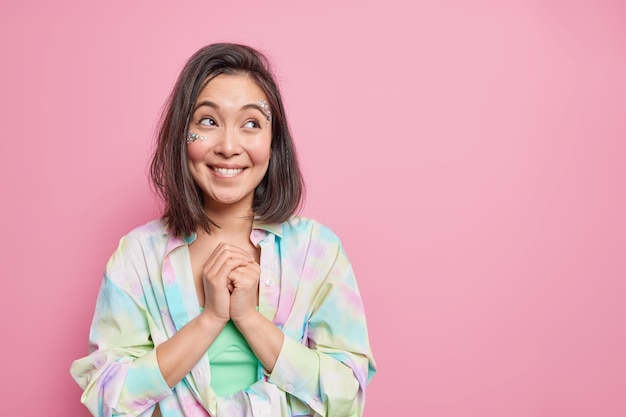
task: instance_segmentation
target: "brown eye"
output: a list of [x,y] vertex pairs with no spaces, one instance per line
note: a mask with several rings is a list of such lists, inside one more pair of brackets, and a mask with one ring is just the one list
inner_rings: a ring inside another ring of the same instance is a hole
[[245,128],[249,128],[253,129],[255,128],[259,128],[260,126],[259,122],[256,120],[249,120],[251,121],[247,121],[243,126]]
[[198,123],[201,125],[210,126],[215,126],[218,124],[212,118],[208,117],[204,117],[200,119]]

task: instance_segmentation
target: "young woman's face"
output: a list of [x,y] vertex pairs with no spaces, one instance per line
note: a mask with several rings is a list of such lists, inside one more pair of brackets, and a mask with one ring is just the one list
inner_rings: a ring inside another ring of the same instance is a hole
[[190,118],[188,148],[189,166],[192,177],[203,193],[206,207],[218,208],[238,204],[250,208],[253,200],[254,190],[263,178],[268,168],[271,152],[271,118],[266,96],[253,80],[244,75],[230,75],[222,74],[211,80],[199,94]]

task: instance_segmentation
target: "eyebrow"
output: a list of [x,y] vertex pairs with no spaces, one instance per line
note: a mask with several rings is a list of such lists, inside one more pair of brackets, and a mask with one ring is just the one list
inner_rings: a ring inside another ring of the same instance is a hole
[[[208,100],[204,100],[200,102],[194,107],[193,112],[197,111],[200,107],[206,106],[219,110],[220,106],[216,103]],[[265,115],[265,112],[263,108],[259,105],[255,103],[249,103],[251,104],[246,104],[241,107],[240,110],[255,109]]]
[[266,115],[266,113],[264,109],[259,105],[255,103],[252,103],[242,106],[241,110],[248,109],[255,109],[259,111],[264,115]]
[[217,110],[219,109],[219,105],[211,101],[205,100],[203,100],[196,105],[193,110],[194,112],[203,106],[207,106],[213,108]]

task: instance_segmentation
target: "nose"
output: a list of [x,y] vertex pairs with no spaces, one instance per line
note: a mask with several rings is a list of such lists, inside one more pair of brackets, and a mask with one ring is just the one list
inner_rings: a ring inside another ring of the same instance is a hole
[[241,146],[240,139],[237,133],[232,130],[227,128],[222,132],[216,145],[214,149],[214,152],[221,155],[226,158],[229,158],[238,155],[241,151]]

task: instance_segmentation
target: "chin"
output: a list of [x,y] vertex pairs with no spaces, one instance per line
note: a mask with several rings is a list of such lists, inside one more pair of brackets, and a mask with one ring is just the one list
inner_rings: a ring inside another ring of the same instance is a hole
[[251,208],[252,204],[252,194],[244,196],[236,195],[215,195],[205,200],[223,206],[233,206],[243,204],[248,204]]

